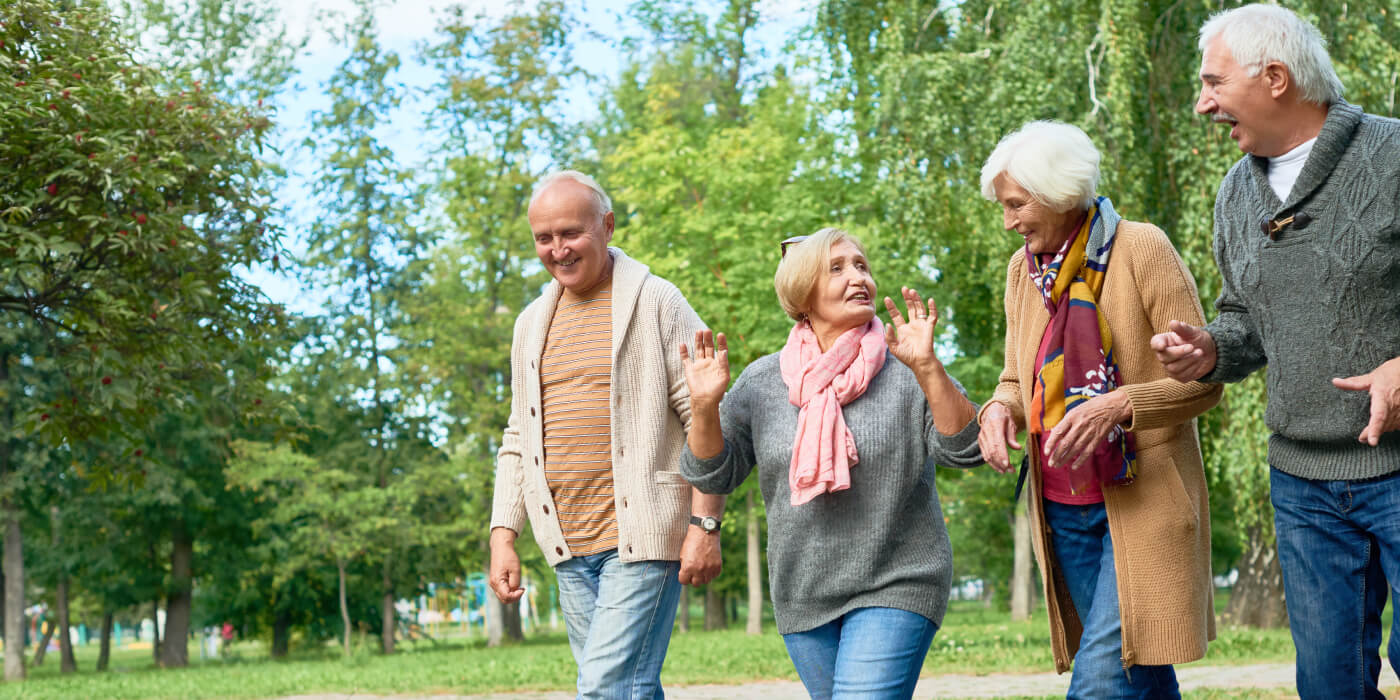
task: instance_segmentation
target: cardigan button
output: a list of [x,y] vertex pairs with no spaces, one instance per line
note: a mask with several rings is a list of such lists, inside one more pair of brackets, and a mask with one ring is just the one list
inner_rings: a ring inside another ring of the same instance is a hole
[[627,498],[624,497],[622,500],[622,504],[624,508],[628,508],[628,502]]
[[535,457],[534,458],[534,463],[537,465],[539,465],[540,461],[538,456],[537,456]]
[[548,515],[550,511],[549,506],[546,504],[542,506],[543,512],[547,515]]
[[630,555],[633,551],[633,549],[631,545],[628,545],[627,547],[627,551]]
[[562,556],[564,553],[562,548],[560,547],[556,547],[555,550],[558,555]]
[[536,409],[533,407],[531,407],[530,412],[532,417],[536,415]]

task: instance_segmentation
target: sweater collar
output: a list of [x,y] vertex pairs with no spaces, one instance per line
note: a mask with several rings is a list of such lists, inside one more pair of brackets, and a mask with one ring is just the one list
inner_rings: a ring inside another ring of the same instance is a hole
[[1257,156],[1249,156],[1254,181],[1266,206],[1276,216],[1285,210],[1294,208],[1325,182],[1339,163],[1351,141],[1354,133],[1362,119],[1362,110],[1354,105],[1340,100],[1329,105],[1328,114],[1302,170],[1289,193],[1287,202],[1280,202],[1268,182],[1268,158]]
[[[627,256],[621,249],[609,246],[608,253],[613,258],[611,304],[612,308],[612,332],[614,361],[632,318],[644,281],[650,274],[648,266]],[[543,321],[531,341],[531,346],[527,350],[535,359],[542,355],[549,325],[564,290],[562,285],[556,280],[551,280],[542,296],[545,303],[541,309]]]

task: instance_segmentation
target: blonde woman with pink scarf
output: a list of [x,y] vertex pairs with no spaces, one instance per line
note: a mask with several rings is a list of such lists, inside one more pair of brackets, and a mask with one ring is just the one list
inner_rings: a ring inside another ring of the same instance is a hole
[[886,297],[890,326],[876,317],[876,284],[861,241],[840,229],[828,228],[803,239],[786,241],[774,283],[784,311],[796,322],[783,349],[747,366],[726,396],[730,375],[724,334],[697,332],[693,348],[679,347],[691,394],[692,423],[681,467],[683,475],[703,493],[732,493],[756,466],[768,516],[769,578],[777,625],[800,677],[812,698],[910,698],[927,652],[945,612],[952,578],[951,550],[934,483],[934,464],[968,468],[981,464],[975,408],[933,353],[938,310],[907,288],[902,290],[908,318]]

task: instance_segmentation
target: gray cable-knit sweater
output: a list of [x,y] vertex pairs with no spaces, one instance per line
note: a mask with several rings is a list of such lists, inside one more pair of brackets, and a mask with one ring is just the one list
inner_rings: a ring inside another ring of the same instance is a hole
[[910,369],[891,355],[863,394],[842,408],[860,459],[851,469],[850,489],[824,494],[800,506],[791,506],[788,471],[800,408],[790,403],[776,353],[759,359],[747,367],[720,404],[725,448],[714,458],[699,461],[686,447],[681,463],[682,474],[697,488],[708,493],[729,493],[740,485],[756,464],[768,519],[768,554],[770,585],[779,633],[808,631],[861,607],[890,607],[911,611],[941,625],[953,579],[951,549],[936,491],[933,466],[973,467],[982,463],[977,441],[978,427],[974,419],[956,435],[943,436],[934,426],[926,398]]
[[[1276,468],[1299,477],[1323,480],[1371,478],[1400,470],[1400,433],[1386,433],[1376,448],[1357,441],[1369,418],[1369,394],[1335,389],[1330,379],[1364,374],[1400,355],[1400,121],[1365,114],[1357,107],[1340,101],[1330,107],[1326,121],[1286,202],[1280,202],[1267,182],[1267,159],[1246,155],[1229,171],[1220,188],[1215,207],[1215,255],[1222,277],[1222,291],[1216,305],[1220,315],[1207,326],[1219,348],[1216,367],[1203,381],[1234,382],[1267,364],[1269,461]],[[1310,221],[1286,225],[1273,241],[1261,229],[1261,220],[1280,220],[1303,213]]]

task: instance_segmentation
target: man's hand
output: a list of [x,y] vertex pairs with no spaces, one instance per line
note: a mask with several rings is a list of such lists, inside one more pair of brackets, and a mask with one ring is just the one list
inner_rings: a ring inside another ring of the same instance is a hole
[[718,576],[722,567],[719,533],[709,534],[696,525],[689,525],[686,537],[682,546],[680,563],[679,580],[682,584],[695,586],[704,585]]
[[1004,404],[994,401],[989,403],[983,413],[979,431],[978,440],[983,457],[987,464],[1000,473],[1010,473],[1012,468],[1009,462],[1008,446],[1014,449],[1021,449],[1022,445],[1016,441],[1017,428],[1009,410]]
[[1217,361],[1217,349],[1214,339],[1209,332],[1186,323],[1171,320],[1168,332],[1154,335],[1150,341],[1150,345],[1170,377],[1184,383],[1199,379],[1214,369]]
[[517,535],[514,531],[504,527],[498,527],[491,530],[490,543],[490,567],[489,582],[493,591],[501,602],[507,605],[519,601],[525,592],[521,585],[521,565],[513,544]]
[[1344,390],[1369,392],[1371,400],[1370,407],[1370,421],[1358,437],[1359,441],[1373,446],[1377,445],[1383,433],[1400,429],[1400,358],[1396,358],[1384,363],[1370,373],[1352,377],[1332,379],[1333,385]]
[[1068,466],[1072,469],[1077,469],[1092,456],[1100,444],[1104,442],[1114,427],[1130,419],[1132,415],[1131,403],[1125,392],[1109,392],[1095,397],[1068,412],[1046,437],[1045,448],[1049,468]]

